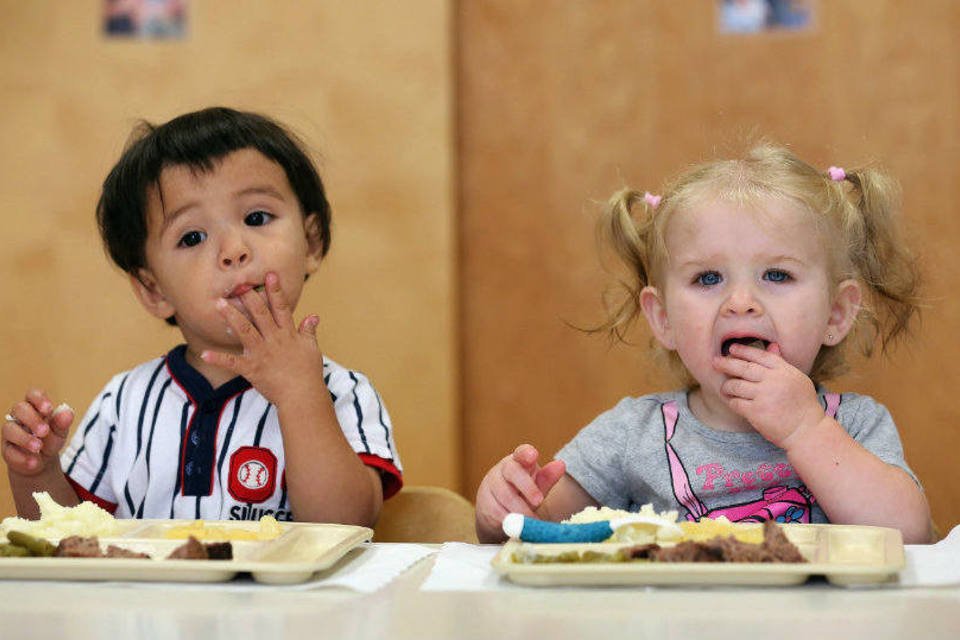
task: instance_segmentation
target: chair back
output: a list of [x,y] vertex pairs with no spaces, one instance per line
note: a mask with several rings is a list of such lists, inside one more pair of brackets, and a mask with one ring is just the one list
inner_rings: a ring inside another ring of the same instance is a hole
[[476,543],[474,505],[455,491],[436,486],[405,486],[400,492],[384,502],[378,522],[374,530],[373,541],[378,542],[404,542],[437,543],[452,541]]

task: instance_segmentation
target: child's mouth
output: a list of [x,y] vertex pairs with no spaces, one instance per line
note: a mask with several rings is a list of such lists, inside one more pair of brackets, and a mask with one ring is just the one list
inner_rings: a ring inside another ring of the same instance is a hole
[[225,297],[230,298],[239,298],[245,293],[251,290],[259,293],[265,291],[265,284],[260,284],[258,285],[239,285],[229,292]]
[[764,350],[766,350],[770,343],[767,341],[757,337],[751,336],[742,336],[744,337],[731,338],[724,341],[721,347],[721,355],[725,357],[729,355],[729,349],[732,344],[740,344]]

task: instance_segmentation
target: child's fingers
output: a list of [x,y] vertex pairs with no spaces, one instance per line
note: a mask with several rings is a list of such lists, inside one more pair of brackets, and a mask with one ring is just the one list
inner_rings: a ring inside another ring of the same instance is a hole
[[267,293],[267,297],[274,320],[279,327],[290,327],[294,326],[291,307],[282,289],[279,278],[275,272],[268,272],[265,278],[265,288]]
[[246,316],[224,299],[217,300],[217,308],[226,321],[233,332],[244,346],[250,345],[263,339],[256,326],[254,326]]
[[756,398],[757,392],[757,384],[746,380],[738,378],[732,378],[723,382],[721,386],[721,392],[732,398],[738,398],[746,400],[751,400]]
[[201,351],[200,357],[203,361],[214,366],[228,370],[239,375],[244,375],[245,367],[241,358],[234,354],[208,350]]
[[13,424],[33,435],[39,438],[45,437],[50,431],[50,427],[44,420],[44,416],[40,414],[34,406],[28,401],[21,401],[12,408],[7,416],[7,423]]
[[546,496],[559,480],[565,473],[565,463],[561,460],[555,459],[543,466],[534,476],[534,480],[543,495]]
[[29,390],[25,396],[25,401],[31,405],[41,416],[46,417],[52,412],[54,408],[53,404],[45,392],[40,389],[35,388]]
[[495,482],[490,488],[490,495],[503,512],[499,514],[500,521],[508,513],[514,512],[526,515],[534,515],[535,505],[531,503],[516,491],[516,487],[508,483],[500,482]]
[[33,472],[37,470],[40,463],[38,455],[30,453],[8,442],[3,442],[3,458],[9,468],[18,473],[25,474]]
[[68,404],[62,404],[55,408],[48,421],[52,431],[52,433],[62,438],[66,438],[75,416],[73,409]]
[[4,443],[12,445],[21,449],[26,452],[36,453],[39,452],[43,444],[42,440],[34,435],[24,427],[16,422],[8,421],[4,423],[2,430],[2,438]]
[[757,382],[762,380],[767,370],[764,366],[757,363],[733,357],[716,357],[714,363],[716,369],[720,372],[732,377]]
[[[729,350],[729,355],[735,359],[739,359],[758,363],[769,368],[775,366],[778,358],[779,348],[777,352],[766,350],[751,346],[739,344],[731,344]],[[772,343],[767,347],[775,345]]]
[[319,324],[319,316],[312,314],[304,318],[301,322],[298,331],[302,336],[309,337],[316,344],[316,331]]
[[246,309],[249,313],[253,325],[260,335],[276,327],[276,323],[268,305],[267,299],[258,291],[252,289],[240,295],[240,299]]
[[533,474],[535,472],[521,466],[508,457],[501,465],[500,472],[503,479],[521,498],[534,508],[538,507],[543,499],[543,494],[534,480]]
[[528,469],[532,472],[535,470],[537,461],[539,457],[539,453],[536,448],[529,444],[520,444],[509,457],[522,466]]

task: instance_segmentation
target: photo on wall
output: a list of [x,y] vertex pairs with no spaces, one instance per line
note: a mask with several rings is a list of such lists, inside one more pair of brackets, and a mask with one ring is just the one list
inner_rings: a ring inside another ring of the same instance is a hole
[[771,32],[794,32],[811,30],[814,24],[815,0],[717,0],[718,30],[725,34],[749,34]]
[[103,0],[103,34],[109,38],[134,38],[160,40],[165,39],[182,39],[186,33],[188,0]]

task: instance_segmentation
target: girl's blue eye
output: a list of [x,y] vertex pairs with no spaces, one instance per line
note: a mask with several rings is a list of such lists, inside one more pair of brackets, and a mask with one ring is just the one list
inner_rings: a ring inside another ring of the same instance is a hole
[[197,245],[204,241],[207,233],[199,231],[190,231],[183,235],[179,241],[177,246],[186,247],[192,247]]
[[697,274],[696,283],[702,286],[711,286],[719,284],[722,279],[719,273],[712,271]]
[[246,215],[244,222],[249,226],[264,226],[269,220],[273,218],[272,214],[259,210],[258,211],[254,211]]
[[776,269],[772,269],[767,271],[764,275],[764,279],[776,283],[785,282],[791,279],[791,277],[787,272],[780,270]]

